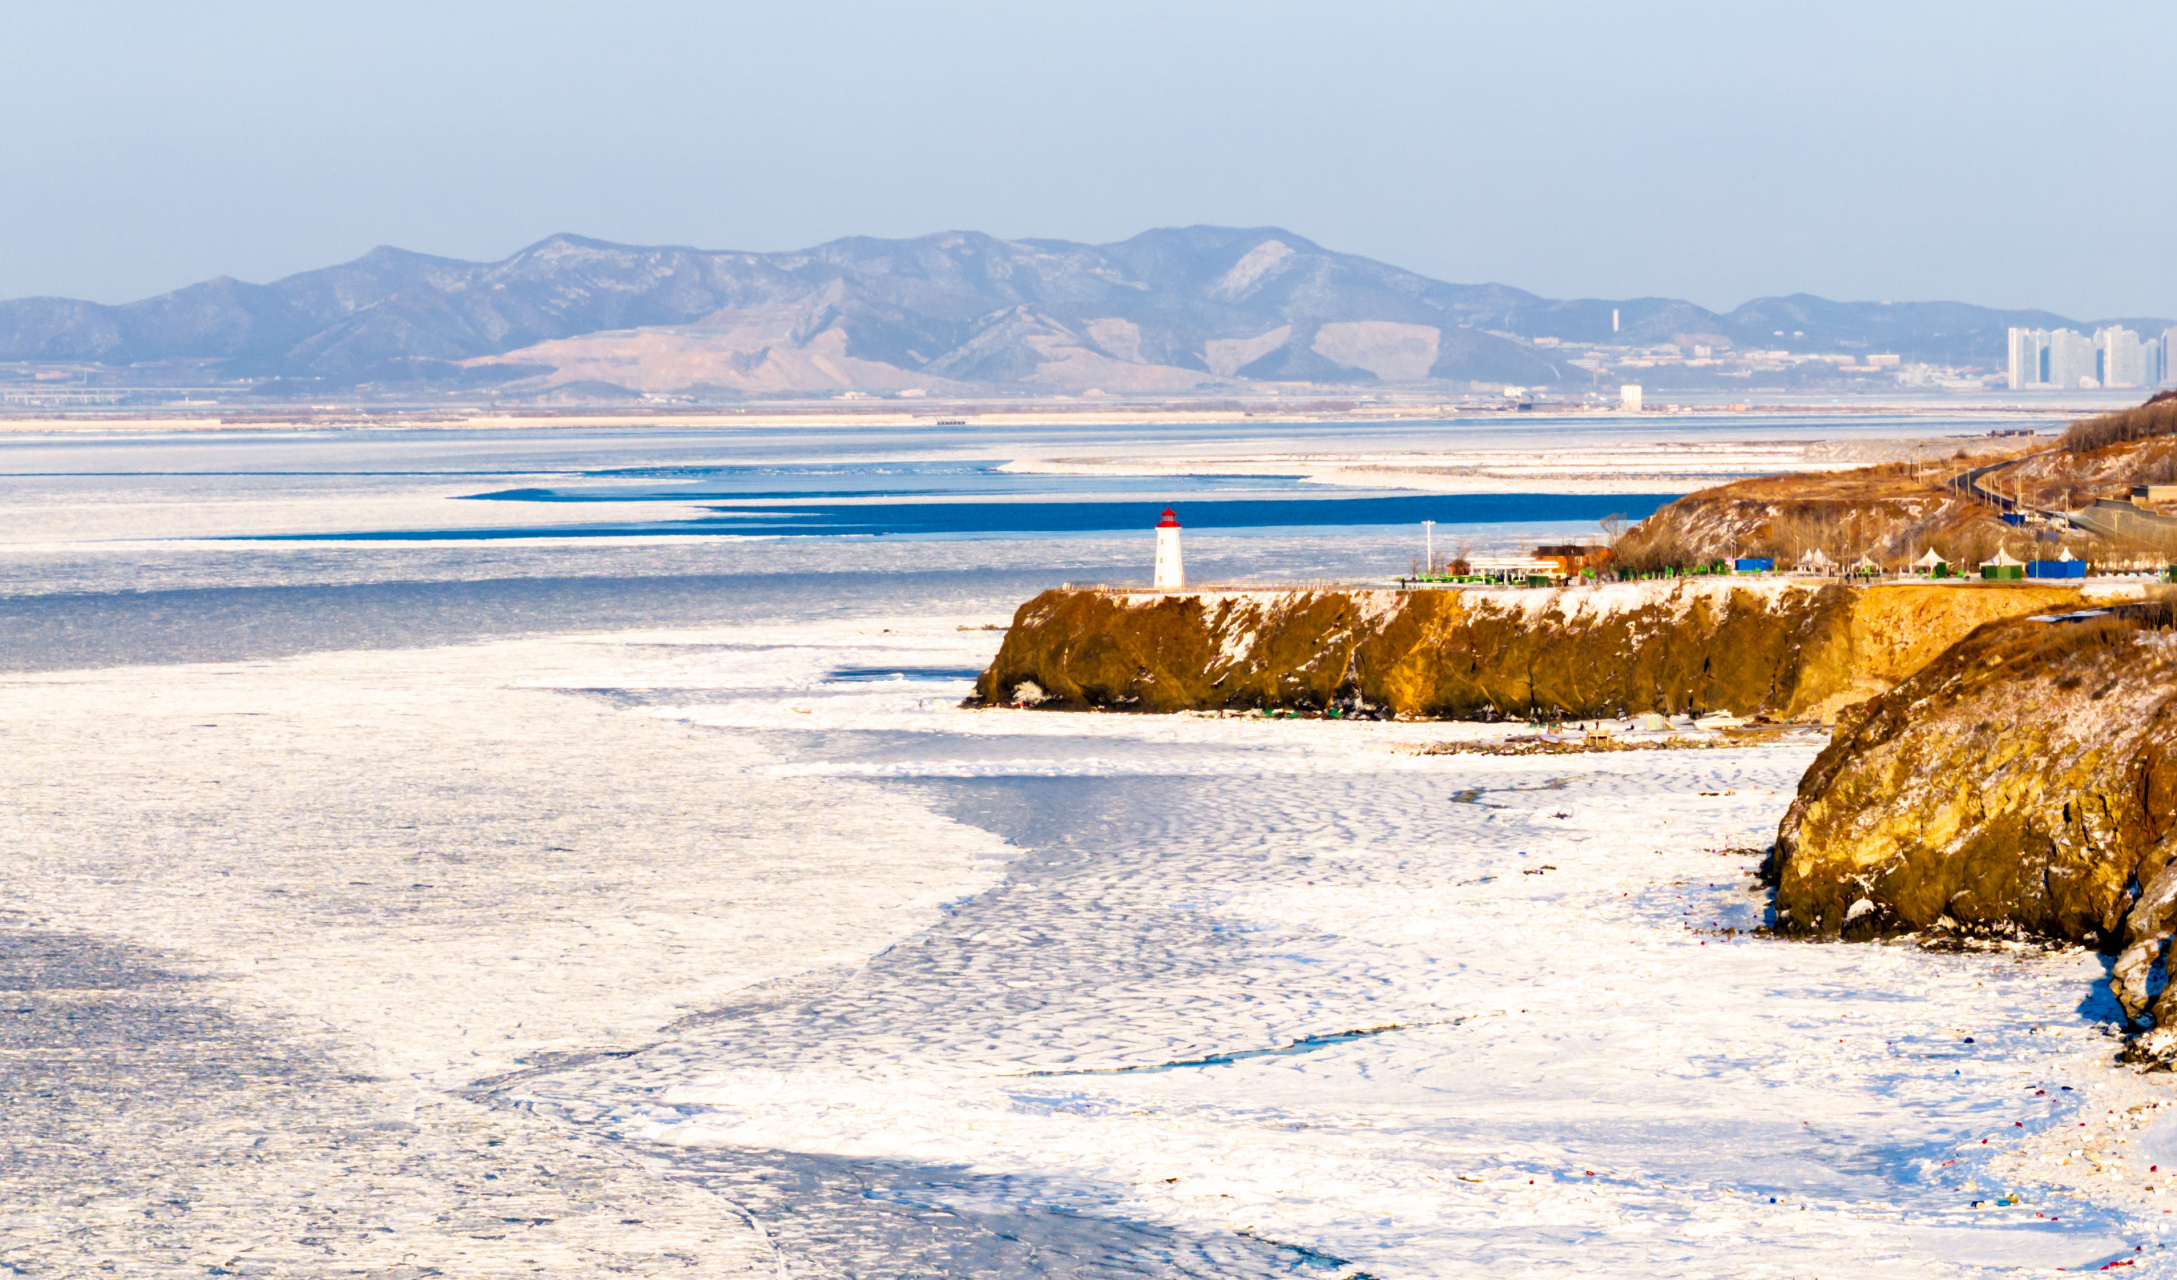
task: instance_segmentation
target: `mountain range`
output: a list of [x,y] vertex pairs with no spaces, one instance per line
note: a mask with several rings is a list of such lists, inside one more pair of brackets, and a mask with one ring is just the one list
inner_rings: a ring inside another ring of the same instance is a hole
[[0,301],[0,362],[137,366],[194,361],[220,379],[252,379],[272,388],[517,387],[752,396],[842,391],[1213,393],[1265,382],[1348,384],[1483,380],[1546,386],[1579,374],[1551,341],[1635,346],[1675,342],[1822,352],[1880,351],[1927,363],[2000,365],[2008,326],[2091,328],[2046,311],[2002,311],[1958,303],[1835,302],[1806,295],[1759,299],[1722,314],[1673,298],[1555,301],[1500,284],[1455,285],[1321,246],[1279,228],[1161,228],[1106,246],[955,231],[905,240],[850,237],[798,252],[754,253],[621,245],[557,234],[495,263],[475,263],[380,247],[351,262],[259,285],[224,277],[121,306],[45,297]]

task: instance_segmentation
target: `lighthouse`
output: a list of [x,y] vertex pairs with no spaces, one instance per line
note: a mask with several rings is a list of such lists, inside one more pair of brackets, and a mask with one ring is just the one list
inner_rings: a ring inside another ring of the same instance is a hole
[[1166,508],[1156,529],[1156,541],[1154,587],[1159,590],[1179,590],[1183,588],[1183,576],[1180,546],[1180,526],[1174,510]]

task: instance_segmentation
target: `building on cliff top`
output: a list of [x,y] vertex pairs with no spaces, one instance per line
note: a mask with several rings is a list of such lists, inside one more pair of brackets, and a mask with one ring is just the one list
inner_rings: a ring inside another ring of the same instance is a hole
[[1534,579],[1556,580],[1566,576],[1561,567],[1561,562],[1555,558],[1507,556],[1503,557],[1471,557],[1468,562],[1471,574],[1488,580],[1523,581]]
[[1570,578],[1585,569],[1598,568],[1610,560],[1613,554],[1611,548],[1584,544],[1554,544],[1537,546],[1533,559],[1555,563],[1558,577]]

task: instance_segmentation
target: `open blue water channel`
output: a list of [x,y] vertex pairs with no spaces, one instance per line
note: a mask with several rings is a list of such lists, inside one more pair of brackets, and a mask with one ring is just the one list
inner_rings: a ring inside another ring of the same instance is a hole
[[[1165,505],[1174,506],[1185,527],[1226,531],[1389,527],[1432,521],[1447,526],[1536,521],[1595,522],[1613,514],[1642,519],[1677,495],[1436,494],[1257,498],[1175,494],[1165,501],[1132,498],[884,501],[811,501],[797,495],[700,503],[707,514],[689,519],[649,522],[551,523],[482,529],[371,530],[287,536],[281,540],[356,541],[689,535],[790,537],[840,535],[949,537],[1092,534],[1154,527]],[[528,490],[476,495],[489,500],[552,503],[691,500],[686,496],[579,493]],[[1193,485],[1166,485],[1168,489],[1194,489]]]

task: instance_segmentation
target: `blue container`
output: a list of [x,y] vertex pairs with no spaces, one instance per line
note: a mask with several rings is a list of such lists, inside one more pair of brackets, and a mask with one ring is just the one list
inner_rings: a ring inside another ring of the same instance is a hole
[[2026,570],[2026,577],[2040,579],[2084,579],[2087,562],[2080,560],[2035,560],[2028,563]]
[[2016,527],[2022,527],[2025,523],[2025,518],[2022,513],[2009,512],[2002,513],[2000,517],[2003,523]]
[[1764,572],[1772,571],[1774,567],[1774,558],[1741,558],[1733,561],[1733,568],[1735,572],[1745,573]]

